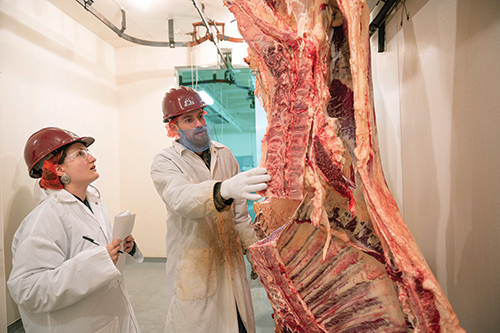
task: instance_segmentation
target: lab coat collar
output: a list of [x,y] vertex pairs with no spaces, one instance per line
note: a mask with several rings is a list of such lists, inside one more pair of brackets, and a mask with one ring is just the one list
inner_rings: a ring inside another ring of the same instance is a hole
[[[58,202],[70,202],[79,201],[75,196],[66,190],[64,189],[63,189],[54,193],[56,196]],[[92,197],[94,197],[88,190],[86,193],[86,196],[90,203]]]
[[83,209],[89,217],[98,223],[99,226],[107,240],[111,242],[110,238],[112,233],[112,229],[106,225],[106,219],[109,219],[109,216],[104,216],[102,209],[97,206],[102,205],[102,203],[97,195],[93,194],[92,190],[87,190],[86,195],[92,210],[88,209],[85,205],[72,194],[66,190],[63,189],[54,194],[58,202],[68,203],[75,202],[79,205],[82,205]]
[[71,193],[64,189],[55,193],[56,197],[58,202],[72,202],[77,200]]
[[[55,194],[58,202],[68,203],[75,202],[84,206],[86,205],[71,193],[64,189],[59,191],[59,192]],[[96,197],[92,193],[87,190],[86,195],[86,197],[92,209],[88,209],[88,207],[85,207],[85,209],[86,213],[101,224],[98,217],[95,216],[96,210],[95,205],[97,205],[98,201]]]

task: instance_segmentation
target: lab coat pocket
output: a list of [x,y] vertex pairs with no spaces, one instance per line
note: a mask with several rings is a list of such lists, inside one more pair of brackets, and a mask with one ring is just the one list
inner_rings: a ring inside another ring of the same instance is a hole
[[189,249],[183,250],[178,272],[177,287],[177,295],[181,301],[185,301],[196,300],[208,297],[215,293],[217,286],[215,258],[215,248],[204,248],[202,249]]
[[115,317],[114,320],[104,327],[94,333],[120,333],[120,326],[118,318],[119,317]]

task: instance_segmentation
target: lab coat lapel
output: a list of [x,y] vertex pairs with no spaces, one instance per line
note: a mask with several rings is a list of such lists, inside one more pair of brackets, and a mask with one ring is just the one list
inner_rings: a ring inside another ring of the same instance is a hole
[[103,204],[96,197],[92,196],[87,192],[87,199],[89,202],[93,212],[87,207],[71,193],[65,190],[61,190],[61,191],[57,193],[57,198],[59,202],[65,202],[69,203],[71,202],[75,202],[81,207],[83,212],[90,220],[95,221],[99,227],[103,235],[108,242],[111,242],[111,232],[104,222],[105,220],[102,216],[101,210],[95,206],[98,204]]
[[186,171],[190,169],[192,171],[186,173],[192,183],[199,183],[211,179],[211,173],[206,166],[202,158],[192,151],[188,149],[180,143],[178,141],[174,141],[173,145],[175,150],[180,156],[184,155],[185,156],[175,163],[186,162],[187,160],[186,167],[182,170]]
[[93,213],[86,207],[89,214],[91,214],[93,219],[98,222],[102,231],[107,240],[107,243],[110,243],[112,240],[112,225],[109,223],[105,223],[105,222],[109,216],[103,216],[103,212],[107,212],[107,208],[106,210],[99,206],[103,205],[102,201],[97,197],[90,195],[87,191],[87,199],[92,209]]
[[218,152],[223,146],[218,143],[214,141],[213,140],[210,148],[211,156],[211,166],[210,171],[211,175],[211,179],[216,179],[215,177],[218,166],[219,168],[218,161]]

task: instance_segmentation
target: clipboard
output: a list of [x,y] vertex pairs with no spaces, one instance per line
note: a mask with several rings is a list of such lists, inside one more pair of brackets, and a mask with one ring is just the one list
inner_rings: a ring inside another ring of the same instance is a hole
[[[122,252],[124,249],[125,238],[129,236],[132,232],[135,220],[135,214],[131,214],[130,210],[126,210],[115,216],[114,220],[113,231],[113,241],[117,239],[122,239],[121,247]],[[116,264],[116,266],[122,274],[125,265],[127,253],[122,253],[124,254],[120,254],[118,261]]]

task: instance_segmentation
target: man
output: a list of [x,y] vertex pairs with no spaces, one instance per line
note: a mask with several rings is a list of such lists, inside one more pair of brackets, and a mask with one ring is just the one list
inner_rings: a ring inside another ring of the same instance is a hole
[[249,246],[257,241],[247,209],[246,200],[258,200],[261,196],[253,192],[265,189],[270,178],[265,168],[257,168],[241,173],[236,159],[227,147],[210,139],[204,117],[206,113],[203,109],[206,105],[195,90],[181,86],[166,93],[163,99],[163,117],[169,137],[176,138],[172,146],[164,149],[155,156],[151,169],[151,175],[156,188],[167,208],[167,315],[165,332],[187,332],[222,333],[255,332],[254,316],[249,286],[247,281],[243,254]]

